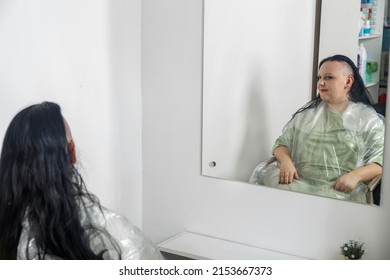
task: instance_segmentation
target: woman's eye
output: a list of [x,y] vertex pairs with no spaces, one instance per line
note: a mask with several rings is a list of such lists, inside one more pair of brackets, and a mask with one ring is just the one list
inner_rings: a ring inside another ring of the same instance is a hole
[[317,76],[317,81],[318,83],[321,79],[324,80],[329,80],[333,79],[333,76],[328,76],[320,77],[322,76]]

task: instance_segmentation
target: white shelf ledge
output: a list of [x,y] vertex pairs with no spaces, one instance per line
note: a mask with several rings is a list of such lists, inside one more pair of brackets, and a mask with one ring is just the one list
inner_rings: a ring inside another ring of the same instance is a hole
[[205,260],[209,259],[220,260],[304,260],[304,258],[282,253],[246,245],[234,242],[211,237],[189,232],[183,232],[163,242],[158,245],[160,251],[193,259],[201,259]]
[[363,40],[368,39],[378,38],[382,36],[382,34],[371,34],[373,35],[363,36],[359,36],[359,40]]
[[379,84],[379,81],[373,81],[375,82],[370,82],[364,85],[368,88],[369,87],[371,87]]

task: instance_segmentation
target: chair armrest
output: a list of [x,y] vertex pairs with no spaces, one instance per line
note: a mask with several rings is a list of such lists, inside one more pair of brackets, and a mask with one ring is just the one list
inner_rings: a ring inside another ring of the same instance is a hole
[[276,162],[276,157],[272,156],[274,157],[269,158],[267,161],[267,165],[272,164],[270,163]]
[[370,192],[374,191],[374,190],[378,185],[378,184],[380,181],[382,177],[382,175],[377,175],[379,176],[374,177],[369,183],[368,185],[369,189]]
[[276,161],[276,157],[272,157],[258,164],[252,173],[252,174],[249,180],[249,183],[261,185],[263,185],[263,176],[264,171],[268,166]]

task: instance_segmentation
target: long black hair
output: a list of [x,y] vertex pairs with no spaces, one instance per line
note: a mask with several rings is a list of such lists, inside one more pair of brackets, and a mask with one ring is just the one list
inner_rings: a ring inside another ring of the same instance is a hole
[[45,102],[30,106],[19,112],[12,120],[6,132],[0,159],[0,259],[17,259],[17,249],[21,233],[23,220],[27,219],[30,227],[30,238],[34,238],[37,249],[38,258],[43,259],[47,253],[63,259],[102,259],[103,251],[95,253],[90,246],[88,237],[91,232],[104,233],[104,229],[95,228],[94,223],[81,223],[87,203],[100,205],[98,199],[88,192],[81,176],[73,165],[63,117],[59,105],[51,102]]
[[[363,103],[370,106],[373,106],[371,95],[366,87],[357,67],[351,59],[343,55],[338,54],[326,58],[322,60],[319,65],[318,69],[320,69],[322,65],[326,62],[330,61],[334,61],[346,63],[350,66],[354,80],[354,81],[350,90],[349,99],[350,101]],[[306,104],[296,112],[293,114],[292,118],[294,118],[296,114],[300,113],[308,109],[314,108],[318,106],[322,102],[321,98],[318,93],[317,96],[311,101]]]

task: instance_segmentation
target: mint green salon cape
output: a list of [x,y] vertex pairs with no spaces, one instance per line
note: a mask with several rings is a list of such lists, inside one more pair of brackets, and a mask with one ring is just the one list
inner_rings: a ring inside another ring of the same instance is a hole
[[306,110],[296,115],[285,127],[282,134],[276,141],[273,150],[282,145],[286,146],[290,151],[293,162],[301,179],[287,185],[279,184],[279,168],[275,165],[268,166],[264,173],[264,184],[269,186],[317,195],[366,203],[365,193],[367,186],[361,182],[353,192],[347,194],[334,190],[331,186],[339,177],[359,167],[372,163],[383,164],[384,129],[384,120],[374,109],[361,103],[350,102],[346,110],[342,113],[334,111],[323,102],[318,107]]

